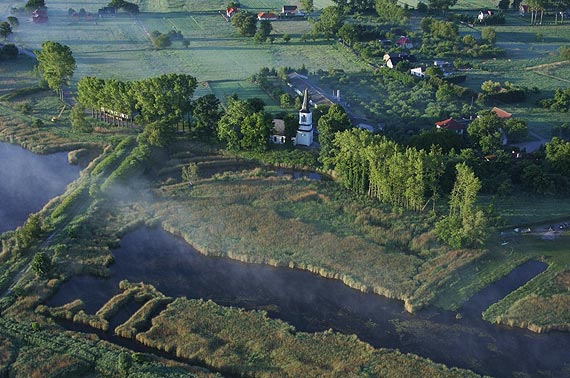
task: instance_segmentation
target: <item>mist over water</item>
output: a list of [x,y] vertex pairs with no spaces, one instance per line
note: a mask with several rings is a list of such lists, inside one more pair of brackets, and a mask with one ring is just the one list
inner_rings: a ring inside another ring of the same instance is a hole
[[[118,291],[119,281],[123,279],[151,284],[168,296],[209,299],[223,305],[266,310],[271,317],[281,319],[295,326],[298,331],[323,331],[331,328],[342,333],[353,334],[376,347],[389,347],[416,354],[447,365],[471,369],[478,373],[501,377],[512,377],[515,372],[524,372],[527,376],[570,377],[570,334],[559,332],[536,334],[526,330],[496,326],[483,321],[478,313],[457,320],[454,313],[429,309],[414,315],[406,313],[401,302],[351,289],[337,280],[325,279],[304,271],[253,264],[246,264],[227,259],[203,256],[182,240],[160,229],[142,227],[122,237],[121,247],[114,251],[115,263],[110,267],[111,277],[106,279],[84,276],[74,277],[60,288],[47,305],[58,306],[79,298],[85,302],[87,312],[93,314]],[[519,275],[525,279],[543,269],[540,263],[530,263],[517,268],[512,275]],[[522,284],[521,280],[514,280],[511,290]],[[493,292],[486,300],[496,301],[496,296]],[[484,299],[479,297],[476,302],[480,306]],[[503,289],[508,283],[498,283]]]
[[66,185],[78,177],[80,168],[68,164],[66,152],[44,155],[35,154],[20,147],[6,143],[0,142],[0,233],[14,229],[23,223],[30,213],[37,212],[52,198],[64,192]]

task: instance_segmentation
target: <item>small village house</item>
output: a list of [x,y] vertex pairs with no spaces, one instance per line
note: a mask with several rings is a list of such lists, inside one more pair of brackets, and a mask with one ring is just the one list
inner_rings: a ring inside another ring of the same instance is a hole
[[409,49],[413,48],[413,45],[411,41],[408,37],[404,36],[400,36],[395,42],[395,44],[397,47]]
[[426,68],[422,66],[418,67],[410,69],[410,74],[417,77],[425,77]]
[[390,53],[391,54],[385,54],[383,58],[383,60],[386,62],[386,66],[392,69],[400,62],[404,61],[411,62],[416,62],[417,60],[414,55],[403,53],[394,54]]
[[281,11],[280,16],[285,17],[293,17],[304,16],[305,14],[297,8],[299,7],[295,5],[283,5]]
[[278,18],[276,14],[267,12],[259,12],[257,17],[259,21],[274,21],[278,20]]
[[491,10],[482,10],[478,15],[477,19],[478,19],[479,23],[480,22],[484,21],[484,19],[490,16],[493,16],[494,14],[495,13]]
[[226,15],[229,19],[238,12],[238,8],[236,7],[228,7],[226,10]]
[[503,120],[505,120],[509,119],[513,117],[512,113],[510,113],[504,110],[497,107],[493,107],[491,110],[491,112],[495,113],[497,116]]
[[286,142],[285,129],[285,123],[283,119],[274,119],[273,122],[273,133],[270,137],[271,142],[275,144],[285,144]]
[[435,123],[435,127],[438,129],[443,129],[453,131],[457,134],[460,135],[464,135],[465,131],[466,131],[467,127],[463,122],[459,122],[452,118],[451,118],[441,121]]

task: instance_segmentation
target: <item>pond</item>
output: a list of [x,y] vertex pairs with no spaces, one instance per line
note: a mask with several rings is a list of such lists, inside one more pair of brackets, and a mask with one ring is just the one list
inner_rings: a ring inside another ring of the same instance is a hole
[[242,263],[227,259],[203,256],[182,240],[160,229],[142,227],[127,234],[121,239],[121,247],[114,251],[116,259],[111,268],[111,277],[107,279],[83,276],[75,277],[65,283],[49,302],[49,306],[59,306],[78,298],[85,302],[87,312],[93,313],[112,296],[118,292],[118,282],[123,279],[152,284],[168,296],[210,299],[220,304],[252,309],[264,309],[272,317],[287,321],[301,331],[322,331],[331,328],[342,333],[353,334],[376,347],[398,348],[403,352],[414,353],[447,365],[471,369],[478,373],[501,377],[511,377],[520,371],[534,377],[545,372],[554,377],[568,377],[570,369],[568,354],[570,347],[570,334],[559,332],[536,334],[529,331],[492,325],[480,319],[480,310],[545,269],[545,263],[529,262],[515,269],[511,275],[495,285],[497,290],[481,294],[465,307],[473,314],[457,320],[454,313],[431,309],[412,315],[404,311],[402,302],[354,290],[335,280],[325,279],[305,271]]
[[0,233],[14,229],[25,221],[29,214],[39,211],[50,199],[64,192],[67,185],[78,177],[80,168],[68,164],[66,152],[43,155],[35,154],[18,146],[0,142]]

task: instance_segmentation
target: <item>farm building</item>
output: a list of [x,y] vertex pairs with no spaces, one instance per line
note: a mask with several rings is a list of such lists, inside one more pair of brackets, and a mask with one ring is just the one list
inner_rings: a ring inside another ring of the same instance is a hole
[[276,14],[267,12],[260,12],[259,14],[258,12],[258,17],[257,17],[259,21],[274,21],[278,19]]

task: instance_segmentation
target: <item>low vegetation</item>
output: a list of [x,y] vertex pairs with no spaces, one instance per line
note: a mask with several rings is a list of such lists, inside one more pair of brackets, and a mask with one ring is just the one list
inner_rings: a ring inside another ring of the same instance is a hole
[[416,377],[434,376],[443,377],[477,377],[465,370],[448,369],[417,357],[383,349],[375,349],[363,343],[353,336],[340,334],[330,331],[312,334],[296,332],[290,325],[277,320],[270,320],[264,312],[248,311],[220,306],[210,301],[179,299],[172,303],[157,317],[153,319],[153,325],[150,330],[137,336],[138,340],[147,345],[174,353],[178,356],[205,363],[219,370],[233,375],[257,377],[331,377],[341,375],[345,377],[361,377],[363,373],[373,376]]

